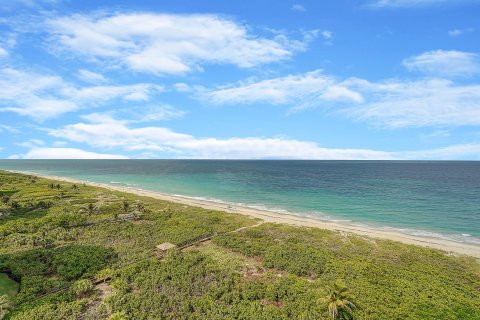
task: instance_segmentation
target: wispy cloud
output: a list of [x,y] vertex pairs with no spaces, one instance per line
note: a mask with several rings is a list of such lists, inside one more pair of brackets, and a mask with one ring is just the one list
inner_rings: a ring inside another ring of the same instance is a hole
[[62,51],[66,50],[82,56],[101,61],[112,61],[136,71],[159,74],[183,74],[202,69],[205,63],[232,64],[244,68],[248,68],[289,58],[296,52],[305,50],[310,38],[291,40],[282,34],[268,38],[252,33],[251,29],[225,17],[214,15],[187,15],[135,13],[95,17],[93,16],[79,15],[52,19],[47,22],[47,28],[52,35],[55,49]]
[[82,80],[89,83],[95,83],[93,84],[104,83],[108,81],[102,74],[101,74],[84,69],[82,69],[78,71],[77,77]]
[[427,74],[441,76],[469,76],[480,72],[480,57],[478,54],[459,51],[454,51],[436,50],[426,52],[419,55],[408,58],[403,61],[403,65],[410,70],[419,71]]
[[360,159],[461,159],[467,158],[480,160],[480,143],[476,143],[452,145],[441,148],[399,152],[393,152],[364,149],[323,148],[314,142],[275,137],[271,138],[260,137],[232,138],[223,139],[213,138],[198,138],[188,134],[180,133],[161,127],[143,127],[135,128],[128,126],[125,122],[111,119],[111,121],[100,123],[80,123],[69,125],[59,129],[51,130],[50,134],[75,142],[87,144],[92,147],[107,148],[119,148],[126,152],[139,152],[153,156],[159,151],[162,155],[169,154],[173,157],[189,158],[246,159],[339,159],[347,160]]
[[174,84],[173,85],[173,89],[179,92],[187,92],[191,91],[191,87],[188,84],[184,83],[176,83]]
[[323,30],[322,32],[321,30],[321,34],[324,39],[327,40],[331,39],[333,35],[333,32],[328,30]]
[[450,132],[447,130],[435,130],[435,131],[427,135],[427,137],[432,138],[443,138],[448,137],[450,136]]
[[257,81],[258,80],[252,79],[228,86],[200,92],[202,98],[217,104],[240,104],[263,103],[279,105],[293,105],[295,109],[317,106],[322,102],[335,101],[345,101],[362,102],[362,96],[342,85],[332,77],[323,74],[321,70],[318,70],[307,73]]
[[[0,12],[2,12],[2,17],[8,14],[18,14],[27,11],[31,11],[37,14],[43,11],[44,12],[48,10],[52,11],[58,9],[58,4],[65,1],[63,0],[5,0],[1,1]],[[32,16],[30,19],[34,19]]]
[[452,37],[457,37],[463,35],[463,34],[472,32],[475,30],[472,28],[468,28],[464,29],[453,29],[448,31],[448,35],[450,35]]
[[131,118],[132,118],[134,122],[166,121],[167,120],[180,119],[187,113],[184,111],[174,107],[167,104],[161,104],[159,105],[143,107],[141,110],[134,110],[130,109]]
[[[7,33],[8,32],[2,32],[0,39],[0,59],[4,59],[10,56],[11,54],[11,50],[15,47],[16,43],[16,36],[15,34],[11,32]],[[0,28],[2,23],[0,19]]]
[[50,148],[34,147],[25,154],[12,155],[8,158],[13,159],[127,159],[128,157],[122,155],[99,153],[91,152],[76,148]]
[[463,159],[480,160],[480,143],[472,143],[468,144],[463,144],[453,145],[441,148],[432,149],[415,151],[403,152],[397,152],[397,157],[402,159],[409,160],[428,160],[432,159],[437,160],[450,160]]
[[341,81],[319,71],[302,74],[257,81],[251,80],[213,89],[204,89],[199,91],[199,97],[212,103],[219,104],[241,105],[246,104],[260,104],[285,105],[292,111],[296,111],[307,108],[334,107],[333,111],[353,119],[370,123],[381,127],[394,128],[415,127],[480,125],[480,84],[457,84],[451,80],[439,78],[430,78],[418,80],[401,80],[397,79],[373,82],[364,79],[352,78]]
[[441,79],[432,79],[412,81],[391,80],[377,83],[359,79],[350,79],[345,82],[346,86],[361,93],[365,98],[365,102],[349,108],[343,109],[342,113],[357,120],[369,122],[381,126],[392,128],[441,126],[457,126],[480,125],[480,85],[475,84],[469,85],[456,85],[452,81]]
[[181,118],[187,113],[184,111],[176,108],[167,104],[161,104],[159,105],[145,106],[111,110],[111,111],[100,113],[95,113],[84,115],[81,117],[91,122],[97,123],[108,122],[119,122],[114,118],[121,118],[123,123],[135,123],[152,122],[172,120]]
[[98,86],[78,87],[65,81],[60,77],[56,75],[47,75],[26,71],[9,68],[0,69],[0,111],[8,111],[17,113],[21,115],[28,116],[40,121],[83,108],[98,106],[115,100],[124,101],[148,101],[150,96],[162,91],[164,89],[157,85],[142,83],[139,84],[111,86]]
[[8,9],[9,6],[13,7],[15,5],[21,5],[34,8],[39,7],[42,5],[54,5],[59,3],[63,1],[61,0],[8,0],[10,1],[5,1]]
[[0,132],[4,132],[17,133],[21,132],[16,128],[14,127],[13,126],[0,124]]
[[294,4],[293,6],[292,4],[291,10],[297,12],[306,12],[306,8],[303,5],[299,4]]
[[30,139],[30,140],[19,143],[17,143],[17,145],[25,148],[36,148],[45,144],[46,143],[42,140],[38,139]]
[[179,133],[163,127],[140,127],[136,128],[128,126],[124,121],[110,121],[99,123],[79,123],[66,126],[62,128],[50,131],[51,135],[79,143],[84,143],[93,147],[108,148],[120,148],[128,152],[154,152],[169,153],[176,157],[193,158],[217,158],[258,159],[274,158],[287,159],[389,159],[393,156],[388,152],[358,149],[345,149],[323,148],[313,142],[284,138],[270,138],[256,137],[219,139],[215,138],[198,138],[188,134]]

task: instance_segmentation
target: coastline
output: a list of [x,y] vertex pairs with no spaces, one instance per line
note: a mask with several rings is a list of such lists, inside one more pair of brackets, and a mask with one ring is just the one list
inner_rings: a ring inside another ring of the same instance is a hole
[[91,186],[99,187],[115,191],[119,191],[157,199],[179,203],[190,206],[239,214],[260,219],[266,222],[314,228],[318,228],[359,235],[363,237],[367,237],[394,241],[412,245],[417,245],[441,250],[451,253],[462,254],[474,257],[480,259],[480,246],[443,239],[410,235],[399,232],[382,230],[371,228],[344,224],[288,214],[283,214],[271,211],[254,208],[235,205],[231,205],[224,203],[169,194],[124,186],[117,186],[104,183],[100,183],[68,178],[59,176],[42,174],[35,172],[26,171],[4,170],[4,171],[21,174],[34,175],[44,178],[80,184],[84,183]]

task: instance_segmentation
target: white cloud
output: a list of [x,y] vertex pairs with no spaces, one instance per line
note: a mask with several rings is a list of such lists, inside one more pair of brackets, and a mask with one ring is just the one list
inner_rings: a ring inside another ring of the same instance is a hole
[[480,85],[455,85],[452,81],[440,79],[431,79],[415,81],[406,81],[394,80],[376,83],[358,79],[351,79],[344,82],[347,87],[361,92],[365,99],[365,102],[340,111],[358,120],[367,121],[378,125],[392,128],[411,127],[480,125]]
[[205,14],[189,15],[133,13],[98,17],[78,15],[48,20],[47,26],[54,39],[56,49],[70,51],[94,59],[117,63],[137,71],[160,74],[182,74],[202,69],[202,65],[208,63],[231,64],[244,68],[254,67],[262,64],[280,61],[291,57],[294,53],[306,49],[306,40],[288,40],[285,35],[277,35],[272,38],[266,38],[252,32],[250,28],[225,17]]
[[433,51],[429,51],[413,57],[408,58],[403,61],[404,66],[410,70],[419,71],[428,74],[442,76],[469,76],[480,72],[480,58],[478,54],[459,51],[454,51],[437,50]]
[[177,119],[181,118],[187,113],[183,111],[166,104],[161,105],[153,106],[142,108],[143,109],[138,111],[132,110],[132,118],[133,122],[161,121]]
[[258,81],[251,80],[213,89],[201,89],[198,93],[198,98],[217,104],[261,104],[286,105],[294,111],[309,107],[316,107],[335,106],[334,111],[360,121],[365,121],[379,126],[392,128],[442,126],[457,126],[480,125],[480,84],[465,84],[459,85],[450,80],[435,78],[431,78],[413,81],[396,79],[379,82],[370,82],[364,79],[352,78],[341,81],[317,71]]
[[373,159],[480,159],[480,144],[476,143],[446,146],[442,148],[400,152],[393,152],[362,149],[349,149],[327,148],[320,147],[317,143],[286,138],[268,138],[256,137],[219,139],[206,137],[200,138],[188,134],[178,133],[164,127],[148,127],[134,128],[127,126],[125,122],[110,118],[108,122],[92,123],[80,123],[69,125],[59,129],[49,131],[51,135],[61,137],[68,140],[82,143],[99,148],[120,148],[127,152],[141,152],[139,157],[159,158],[155,155],[159,152],[163,158],[167,153],[176,158],[258,159],[340,159],[347,160],[360,159],[364,160]]
[[62,113],[74,111],[78,108],[77,104],[50,92],[57,91],[65,86],[61,78],[56,76],[41,75],[29,73],[7,68],[0,70],[0,111],[11,111],[19,114],[33,117],[37,119],[43,119],[55,116]]
[[4,58],[8,56],[9,55],[8,51],[1,47],[0,48],[0,58]]
[[189,85],[185,83],[177,83],[173,84],[173,87],[176,91],[181,92],[187,92],[191,91],[191,89]]
[[448,34],[452,37],[457,37],[466,33],[472,32],[475,30],[472,28],[468,28],[464,29],[453,29],[448,31]]
[[442,148],[427,150],[414,151],[406,152],[398,152],[398,157],[407,160],[432,160],[430,159],[439,160],[454,160],[459,159],[480,160],[480,143],[472,143],[470,144],[461,144],[449,146]]
[[459,29],[455,29],[454,30],[450,30],[449,29],[448,34],[453,37],[459,36],[464,33],[464,31]]
[[435,130],[435,131],[427,135],[427,137],[432,138],[441,138],[448,137],[450,136],[450,132],[447,130]]
[[8,8],[13,6],[16,5],[16,4],[34,8],[35,7],[41,7],[41,5],[53,5],[57,4],[61,2],[61,0],[11,0],[7,1],[4,2],[6,2],[5,4]]
[[321,33],[322,37],[326,40],[328,40],[332,38],[333,34],[332,32],[327,30],[323,30]]
[[60,94],[76,101],[85,101],[98,103],[112,100],[118,98],[128,101],[145,101],[149,100],[150,96],[153,92],[162,92],[164,87],[148,84],[141,84],[109,86],[96,86],[81,88],[76,88],[72,86],[66,86],[60,90]]
[[44,141],[39,139],[30,139],[30,140],[20,143],[16,144],[19,146],[27,148],[36,148],[36,147],[44,145]]
[[391,159],[393,154],[387,152],[357,149],[335,149],[323,148],[312,142],[281,138],[263,138],[255,137],[222,139],[212,138],[197,138],[188,134],[178,133],[164,127],[150,127],[132,128],[127,126],[124,121],[117,121],[111,120],[100,123],[79,123],[66,126],[60,129],[50,131],[51,135],[76,142],[84,143],[94,147],[105,148],[121,148],[129,152],[138,151],[159,152],[172,154],[176,157],[195,158],[227,158],[246,159],[253,158],[257,159],[272,158],[297,159]]
[[[17,34],[12,32],[2,32],[0,36],[0,59],[6,58],[10,56],[11,54],[12,49],[15,47]],[[1,17],[0,19],[0,25],[3,23],[9,25],[9,24],[8,20],[2,21]]]
[[8,68],[0,69],[0,111],[8,111],[15,112],[21,115],[28,116],[40,121],[60,115],[69,112],[75,111],[81,108],[94,107],[116,99],[127,101],[148,101],[151,95],[163,91],[163,88],[156,85],[148,84],[118,85],[120,86],[93,86],[80,88],[64,81],[61,77],[54,75],[46,75],[25,71]]
[[8,158],[13,159],[125,159],[128,157],[114,154],[109,154],[90,152],[75,148],[41,148],[37,147],[33,148],[25,154],[21,155],[13,155]]
[[80,79],[86,82],[91,83],[97,84],[98,83],[104,83],[108,81],[102,74],[97,73],[84,69],[80,69],[82,70],[79,70],[77,75],[79,79]]
[[292,4],[291,10],[297,12],[306,12],[306,8],[302,5],[298,4],[294,4],[293,6]]
[[[117,122],[128,123],[138,123],[156,121],[164,121],[178,119],[182,118],[187,112],[178,109],[167,104],[159,104],[161,105],[147,106],[143,106],[138,108],[118,109],[106,112],[83,115],[82,118],[90,122],[95,123]],[[125,119],[127,120],[116,120],[115,117]]]
[[19,133],[20,131],[16,128],[8,125],[4,125],[0,124],[0,132],[7,131],[5,132],[15,133]]
[[363,100],[360,94],[347,88],[331,77],[325,75],[319,70],[312,72],[258,81],[245,81],[232,86],[222,87],[212,90],[206,90],[200,93],[201,98],[219,104],[239,104],[266,103],[278,105],[283,104],[295,105],[296,109],[320,105],[320,104],[331,101],[337,101],[360,102]]
[[66,142],[64,141],[54,141],[52,145],[54,146],[52,147],[62,147],[66,145]]

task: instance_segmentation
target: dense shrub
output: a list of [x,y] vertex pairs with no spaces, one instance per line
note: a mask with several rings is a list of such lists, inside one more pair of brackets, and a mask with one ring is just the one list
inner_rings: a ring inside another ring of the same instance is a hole
[[264,266],[268,268],[276,268],[281,270],[285,270],[299,276],[315,276],[322,273],[324,266],[327,254],[323,253],[319,250],[308,246],[304,244],[290,243],[283,244],[270,246],[264,256]]
[[85,275],[91,275],[104,267],[115,258],[114,252],[110,249],[100,247],[88,246],[67,246],[59,249],[55,252],[52,263],[57,273],[68,280],[76,279]]
[[18,301],[28,300],[40,294],[46,293],[59,288],[65,287],[70,281],[91,275],[114,261],[115,255],[112,250],[100,247],[86,246],[68,246],[56,249],[37,249],[0,256],[0,272],[10,272],[16,280],[21,281],[21,288],[17,298]]
[[72,293],[80,297],[90,294],[93,291],[94,287],[92,283],[87,279],[82,279],[74,282],[71,288]]

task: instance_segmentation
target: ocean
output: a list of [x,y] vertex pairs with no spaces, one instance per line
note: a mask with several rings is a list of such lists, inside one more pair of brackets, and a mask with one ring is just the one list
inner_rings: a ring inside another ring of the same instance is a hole
[[153,191],[270,210],[277,212],[401,232],[418,236],[441,238],[480,245],[480,162],[444,161],[316,161],[238,160],[0,160],[0,169],[34,172],[114,185],[127,186]]

